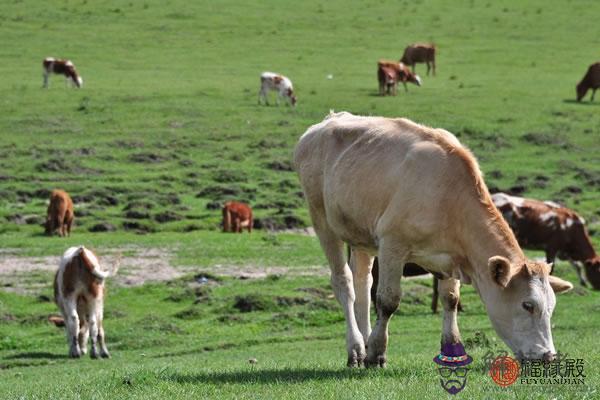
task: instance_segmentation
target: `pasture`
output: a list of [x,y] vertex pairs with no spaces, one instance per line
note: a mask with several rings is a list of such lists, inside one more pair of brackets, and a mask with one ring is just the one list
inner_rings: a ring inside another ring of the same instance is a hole
[[[431,280],[406,281],[403,301],[391,324],[388,368],[384,370],[346,370],[343,314],[332,294],[325,260],[315,237],[298,233],[311,224],[291,162],[294,144],[307,127],[320,121],[331,109],[365,115],[401,116],[452,132],[477,155],[488,186],[564,203],[586,218],[596,249],[600,247],[600,101],[575,103],[575,86],[591,63],[600,59],[597,20],[600,4],[592,1],[465,1],[460,4],[431,0],[393,2],[361,1],[246,2],[235,0],[212,2],[10,0],[0,4],[0,74],[0,282],[0,398],[391,398],[438,398],[444,394],[432,360],[439,350],[441,318],[430,314]],[[560,296],[553,320],[556,349],[585,361],[586,385],[515,385],[502,390],[484,372],[483,356],[489,350],[507,349],[494,332],[482,304],[470,286],[462,288],[465,311],[458,316],[463,337],[474,360],[463,398],[599,398],[600,374],[596,332],[600,326],[600,294],[581,287],[568,263],[560,262],[555,273],[575,284],[574,291]],[[105,328],[112,360],[69,360],[63,331],[45,321],[57,308],[50,300],[52,271],[65,248],[79,243],[96,249],[100,256],[124,253],[121,276],[108,281]],[[416,66],[424,85],[399,88],[397,97],[377,96],[376,62],[379,58],[399,59],[406,44],[431,40],[438,46],[437,77],[424,77],[425,65]],[[41,235],[49,191],[59,186],[72,194],[76,215],[72,237],[65,239]],[[220,205],[231,198],[252,204],[259,224],[285,233],[258,230],[250,235],[220,234]],[[292,79],[299,100],[296,108],[257,105],[260,72],[281,72]],[[51,76],[49,89],[42,89],[41,59],[48,56],[71,58],[85,82],[81,90],[66,88],[62,77]],[[143,284],[126,281],[136,259],[146,254],[147,263],[137,265],[136,278],[150,273],[152,262],[168,265],[171,274]]]

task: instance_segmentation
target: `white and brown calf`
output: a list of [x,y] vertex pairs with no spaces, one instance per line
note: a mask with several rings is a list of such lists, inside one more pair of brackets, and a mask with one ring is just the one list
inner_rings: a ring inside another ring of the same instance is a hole
[[87,342],[90,335],[92,339],[91,358],[101,357],[106,358],[111,357],[106,347],[103,325],[103,304],[105,285],[104,281],[107,277],[116,273],[118,266],[114,266],[112,272],[102,270],[95,254],[84,247],[70,247],[62,256],[59,268],[55,276],[54,285],[55,300],[64,318],[68,343],[70,348],[69,355],[75,358],[87,353]]
[[295,106],[297,100],[294,92],[293,85],[290,79],[282,75],[271,72],[265,72],[261,74],[261,85],[258,102],[261,104],[261,100],[265,102],[268,106],[268,100],[267,96],[270,91],[275,91],[278,93],[276,102],[278,106],[281,98],[285,99],[293,106]]
[[70,81],[76,88],[81,88],[83,84],[83,80],[79,75],[74,65],[70,60],[62,59],[57,59],[50,57],[48,57],[43,60],[43,76],[44,80],[43,84],[44,88],[48,88],[48,79],[50,74],[52,73],[60,75],[64,75],[68,83]]

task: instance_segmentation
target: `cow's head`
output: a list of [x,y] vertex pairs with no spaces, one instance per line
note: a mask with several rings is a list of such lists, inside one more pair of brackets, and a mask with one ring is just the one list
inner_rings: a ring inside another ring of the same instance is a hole
[[581,82],[576,86],[577,100],[579,102],[580,102],[588,91],[588,87],[582,82]]
[[288,89],[288,93],[287,94],[290,99],[292,106],[295,106],[297,101],[297,99],[292,89]]
[[417,86],[421,86],[422,84],[421,78],[417,75],[415,74],[413,77],[412,82],[416,84]]
[[512,265],[507,258],[500,256],[494,256],[489,259],[488,268],[492,283],[478,289],[486,305],[490,319],[497,333],[513,351],[517,357],[524,359],[542,359],[548,361],[552,360],[556,352],[553,343],[550,319],[556,304],[555,293],[563,293],[573,288],[572,284],[554,276],[549,275],[550,266],[544,263],[538,263],[530,261],[520,265]]
[[585,272],[587,279],[594,289],[600,290],[600,256],[596,255],[595,257],[587,260],[584,263]]

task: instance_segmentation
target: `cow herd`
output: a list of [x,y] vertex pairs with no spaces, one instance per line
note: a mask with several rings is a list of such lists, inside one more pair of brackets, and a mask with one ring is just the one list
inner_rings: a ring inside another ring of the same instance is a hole
[[[600,258],[593,249],[583,221],[576,213],[555,203],[523,199],[499,193],[492,196],[487,189],[475,157],[450,132],[417,124],[409,120],[357,116],[344,112],[330,115],[306,131],[295,148],[294,161],[314,228],[331,269],[331,284],[345,315],[348,365],[385,366],[387,359],[388,325],[401,300],[400,278],[411,268],[424,269],[436,277],[434,301],[436,305],[438,290],[444,310],[442,344],[460,343],[457,314],[460,303],[460,284],[472,284],[481,298],[496,332],[519,358],[552,360],[557,352],[552,339],[550,318],[556,303],[555,294],[571,290],[572,284],[553,275],[552,263],[556,257],[572,262],[576,267],[581,284],[600,289]],[[63,316],[71,357],[79,357],[87,352],[87,343],[90,336],[92,358],[110,357],[103,336],[103,302],[106,278],[116,273],[118,264],[109,271],[104,270],[92,250],[80,246],[70,248],[63,254],[54,282],[55,300]],[[377,71],[380,95],[395,95],[398,83],[421,85],[421,79],[415,72],[415,63],[426,63],[427,75],[436,73],[436,45],[416,44],[407,47],[400,61],[379,60]],[[65,191],[55,190],[51,193],[45,226],[47,234],[70,235],[74,217],[73,202]],[[265,72],[260,77],[259,103],[268,103],[268,92],[277,91],[277,103],[284,100],[294,107],[297,101],[291,79],[277,73]],[[252,210],[247,204],[231,201],[223,204],[223,232],[252,232],[253,219]],[[84,83],[71,61],[47,58],[43,62],[45,88],[51,73],[63,75],[77,88]],[[600,62],[592,65],[577,87],[577,101],[600,86]],[[528,259],[521,248],[543,249],[546,253],[546,262]],[[376,324],[371,331],[370,310],[372,288],[375,292]],[[344,256],[344,242],[350,246],[350,256]],[[378,267],[374,278],[374,261]]]

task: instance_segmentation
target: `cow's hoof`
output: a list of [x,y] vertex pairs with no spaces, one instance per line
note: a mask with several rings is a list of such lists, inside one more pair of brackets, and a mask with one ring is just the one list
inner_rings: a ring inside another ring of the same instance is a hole
[[90,354],[90,357],[93,359],[98,359],[99,357],[99,355],[97,351],[96,350],[92,350]]
[[347,366],[352,368],[353,367],[359,367],[363,365],[364,360],[366,357],[366,352],[362,347],[362,345],[355,344],[353,347],[349,352]]
[[379,367],[381,368],[385,368],[386,364],[386,356],[384,355],[380,355],[375,357],[375,359],[371,359],[367,358],[365,361],[365,367],[370,368],[375,368]]
[[110,353],[108,351],[104,350],[102,352],[101,350],[100,356],[103,358],[111,358]]
[[69,356],[72,358],[79,358],[81,357],[81,353],[79,349],[71,349]]

